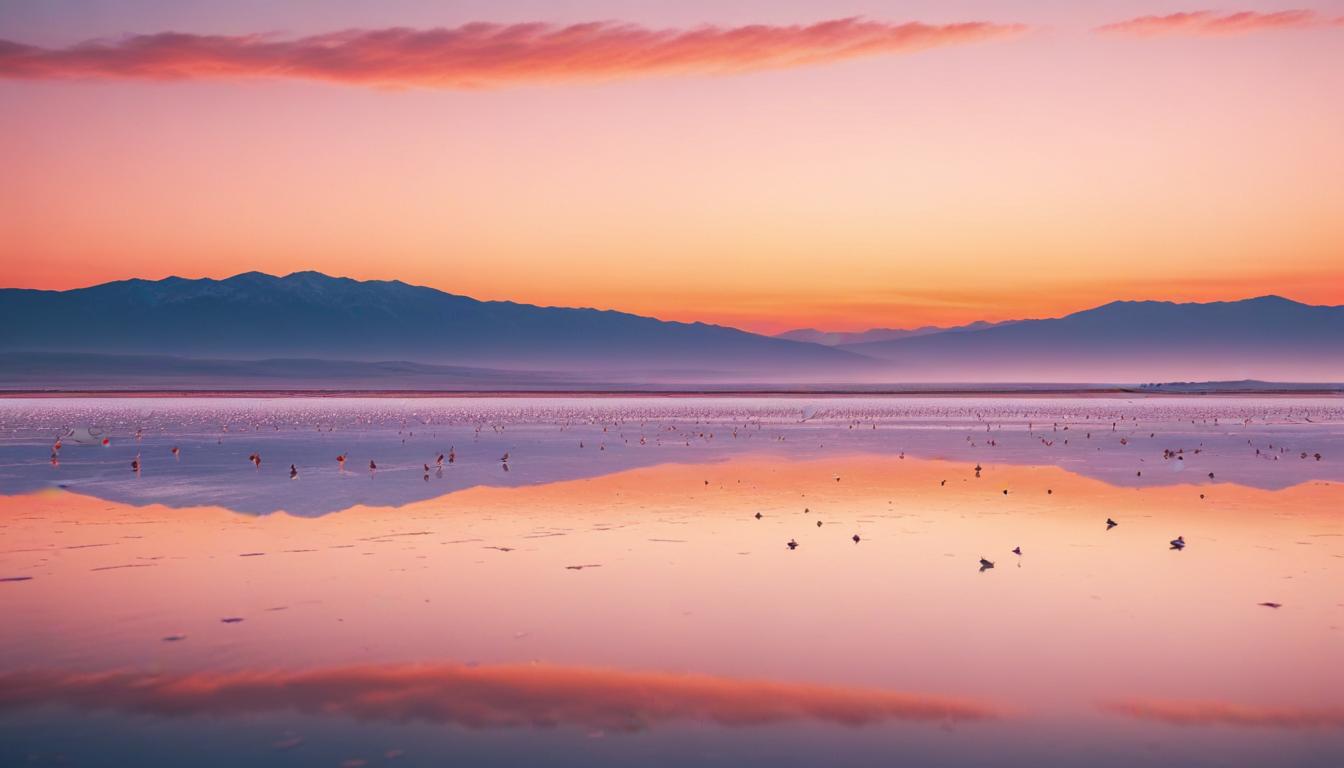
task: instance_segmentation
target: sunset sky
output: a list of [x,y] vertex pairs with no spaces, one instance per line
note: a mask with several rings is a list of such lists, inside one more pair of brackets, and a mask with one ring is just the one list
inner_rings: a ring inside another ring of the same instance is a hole
[[398,279],[480,298],[619,309],[668,319],[712,321],[769,333],[802,326],[846,330],[1059,315],[1116,299],[1215,300],[1277,293],[1309,303],[1344,304],[1344,2],[1273,2],[1220,6],[1183,2],[756,0],[750,2],[585,0],[312,2],[133,0],[0,2],[0,286],[67,289],[127,277],[223,277],[252,269],[275,273],[309,269],[360,278]]

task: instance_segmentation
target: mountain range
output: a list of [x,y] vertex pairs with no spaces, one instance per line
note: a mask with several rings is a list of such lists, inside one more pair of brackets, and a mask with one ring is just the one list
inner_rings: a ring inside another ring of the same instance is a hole
[[1276,296],[1264,296],[1245,300],[1202,303],[1177,303],[1161,301],[1118,301],[1055,319],[1025,320],[970,332],[948,332],[893,340],[840,345],[840,349],[890,362],[889,375],[899,381],[935,372],[945,380],[1044,381],[1097,381],[1120,382],[1195,379],[1264,379],[1274,381],[1344,381],[1344,307],[1307,305]]
[[155,281],[133,279],[66,291],[0,289],[0,351],[100,353],[230,359],[305,358],[359,361],[400,361],[509,369],[553,369],[613,371],[764,371],[772,375],[870,363],[864,356],[813,344],[770,338],[715,324],[670,322],[609,310],[544,307],[510,302],[484,301],[396,281],[360,281],[304,271],[280,277],[251,271],[224,280],[171,278]]
[[634,387],[703,382],[753,382],[771,386],[814,383],[865,384],[924,382],[1139,382],[1216,379],[1344,381],[1344,307],[1312,306],[1275,296],[1211,303],[1119,301],[1059,318],[845,334],[800,329],[774,338],[717,325],[665,321],[611,310],[549,307],[475,299],[396,281],[360,281],[305,271],[280,277],[251,272],[224,279],[127,280],[67,291],[0,289],[0,386],[8,388],[188,387],[511,388],[574,388],[620,381]]

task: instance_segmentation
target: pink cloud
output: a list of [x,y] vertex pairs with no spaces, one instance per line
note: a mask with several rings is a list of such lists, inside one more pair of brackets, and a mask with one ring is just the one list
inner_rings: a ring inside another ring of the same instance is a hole
[[972,22],[941,25],[881,22],[848,17],[804,26],[751,25],[735,27],[705,26],[683,29],[652,29],[630,24],[600,22],[569,25],[469,23],[455,28],[351,30],[287,40],[262,35],[212,36],[170,32],[88,42],[64,48],[49,49],[0,40],[0,77],[15,79],[75,78],[172,80],[233,79],[304,79],[366,86],[471,89],[531,83],[608,80],[650,75],[731,73],[812,65],[864,57],[897,54],[1010,36],[1025,31],[1021,25]]
[[1207,10],[1174,13],[1166,15],[1151,15],[1138,17],[1098,27],[1096,31],[1101,33],[1145,37],[1168,36],[1228,36],[1243,35],[1262,31],[1288,29],[1303,29],[1329,25],[1339,25],[1341,20],[1329,21],[1310,10],[1297,9],[1274,12],[1258,12],[1252,11],[1227,13]]
[[1218,725],[1296,729],[1309,728],[1344,728],[1344,708],[1256,707],[1216,701],[1196,701],[1153,699],[1130,699],[1101,704],[1104,710],[1138,719],[1159,721],[1174,725]]
[[114,710],[162,715],[231,715],[287,710],[316,714],[334,714],[367,721],[451,723],[471,727],[571,726],[633,732],[673,720],[697,720],[732,726],[811,720],[855,726],[892,720],[943,722],[994,719],[1000,710],[980,701],[862,688],[549,665],[499,665],[474,667],[450,664],[415,665],[353,666],[303,671],[245,671],[175,675],[123,673],[84,674],[35,672],[0,674],[0,709],[59,703],[91,710]]

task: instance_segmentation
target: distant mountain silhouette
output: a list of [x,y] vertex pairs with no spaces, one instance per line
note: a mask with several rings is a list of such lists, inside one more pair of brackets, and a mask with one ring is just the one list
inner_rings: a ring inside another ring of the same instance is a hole
[[843,332],[825,331],[809,328],[791,330],[774,335],[778,338],[835,346],[882,341],[956,331],[980,330],[1017,321],[1004,321],[997,323],[982,321],[976,321],[965,325],[945,327],[935,326],[926,326],[910,329],[876,328],[855,332]]
[[280,277],[251,272],[224,279],[127,280],[67,291],[0,289],[0,384],[13,388],[211,386],[418,388],[597,388],[618,383],[638,388],[730,382],[775,385],[953,382],[1007,383],[1050,382],[1134,384],[1163,381],[1240,380],[1344,382],[1344,307],[1309,306],[1274,296],[1214,303],[1116,302],[1060,318],[911,331],[901,338],[829,346],[700,323],[667,322],[620,312],[483,301],[395,281],[359,281],[307,271]]
[[838,347],[892,362],[892,379],[932,381],[1090,381],[1133,382],[1187,379],[1247,379],[1325,381],[1344,381],[1344,307],[1310,306],[1274,295],[1238,301],[1195,303],[1148,301],[1119,301],[1056,319],[1028,320],[976,331],[945,333]]
[[855,354],[818,345],[767,337],[716,325],[664,321],[615,311],[543,307],[509,302],[483,301],[395,281],[360,281],[304,271],[281,277],[251,271],[224,280],[171,278],[155,281],[134,279],[67,291],[0,289],[0,352],[11,351],[147,355],[245,360],[289,358],[365,361],[403,361],[442,365],[513,369],[738,372],[798,375],[818,371],[842,371],[869,361]]

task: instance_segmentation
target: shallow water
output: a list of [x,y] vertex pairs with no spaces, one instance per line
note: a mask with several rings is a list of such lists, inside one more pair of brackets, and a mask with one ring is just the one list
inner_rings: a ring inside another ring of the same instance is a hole
[[[1344,401],[1294,398],[709,398],[457,399],[436,400],[0,400],[0,765],[197,765],[682,764],[860,765],[1341,765],[1344,754]],[[65,440],[53,463],[52,442],[71,426],[110,439],[107,446]]]

